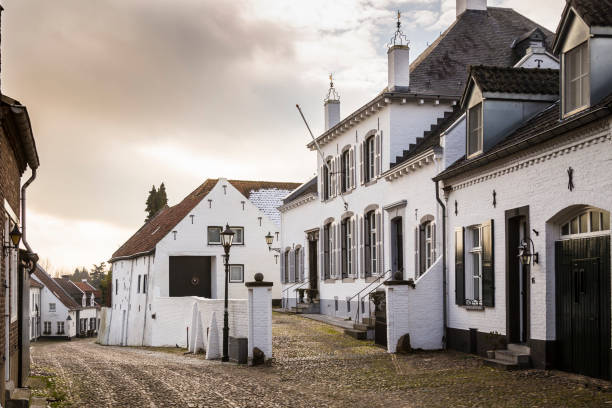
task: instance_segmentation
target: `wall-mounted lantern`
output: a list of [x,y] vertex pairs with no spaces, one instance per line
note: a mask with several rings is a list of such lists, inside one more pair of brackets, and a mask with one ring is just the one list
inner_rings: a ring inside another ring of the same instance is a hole
[[279,253],[280,253],[280,248],[273,248],[272,245],[274,238],[274,236],[269,232],[265,237],[265,239],[269,249],[269,251],[275,251]]
[[521,243],[518,248],[519,252],[518,256],[520,260],[521,264],[526,266],[536,264],[538,263],[539,254],[535,251],[535,247],[533,241],[529,238],[527,238],[532,248],[524,239]]
[[[9,234],[10,241],[9,245],[3,245],[3,249],[6,250],[13,248],[11,249],[17,249],[21,240],[22,236],[22,234],[17,225],[15,224],[14,228],[13,229]],[[11,246],[10,244],[12,244],[12,248]]]

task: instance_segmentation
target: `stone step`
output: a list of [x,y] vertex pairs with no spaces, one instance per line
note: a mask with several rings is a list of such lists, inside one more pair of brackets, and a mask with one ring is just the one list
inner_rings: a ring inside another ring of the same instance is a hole
[[484,364],[488,366],[504,370],[519,370],[520,366],[517,364],[511,363],[506,361],[494,359],[484,359]]
[[513,351],[509,350],[496,350],[494,354],[496,360],[500,360],[519,365],[524,367],[529,365],[530,360],[530,356],[526,354],[519,354]]
[[357,330],[365,331],[374,329],[374,325],[370,325],[366,324],[355,323],[353,326],[354,329]]
[[376,319],[371,317],[363,317],[362,320],[362,324],[363,324],[374,328]]
[[530,355],[530,347],[522,344],[512,344],[512,343],[507,345],[507,349],[511,351],[515,352],[518,354],[523,354]]
[[361,340],[366,340],[367,338],[367,330],[348,329],[344,329],[344,334],[348,335],[356,339]]
[[6,401],[6,408],[28,408],[31,394],[31,392],[29,389],[21,388],[14,388],[10,393],[10,399]]

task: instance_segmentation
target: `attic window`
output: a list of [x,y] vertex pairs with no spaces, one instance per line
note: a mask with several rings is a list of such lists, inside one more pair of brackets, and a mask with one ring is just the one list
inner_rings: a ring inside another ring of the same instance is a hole
[[585,42],[564,54],[563,60],[564,90],[564,113],[569,114],[589,105],[590,95],[589,61],[588,42]]
[[160,227],[161,226],[157,226],[153,232],[150,234],[153,235],[157,232],[159,231]]
[[468,157],[482,152],[483,146],[482,103],[479,104],[469,109],[468,126],[467,155]]

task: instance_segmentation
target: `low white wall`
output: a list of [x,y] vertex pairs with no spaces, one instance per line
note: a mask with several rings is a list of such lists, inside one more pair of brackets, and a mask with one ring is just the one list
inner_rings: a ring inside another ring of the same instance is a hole
[[397,342],[402,335],[409,334],[412,348],[431,350],[441,349],[443,336],[443,299],[442,295],[443,271],[442,256],[415,282],[415,288],[405,284],[397,285],[385,285],[387,314],[387,336],[388,352],[392,353],[396,352]]

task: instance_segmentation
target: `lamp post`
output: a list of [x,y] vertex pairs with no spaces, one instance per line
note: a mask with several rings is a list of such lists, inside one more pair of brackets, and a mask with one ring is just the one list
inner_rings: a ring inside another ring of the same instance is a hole
[[221,242],[225,253],[224,257],[225,265],[225,284],[224,307],[224,315],[223,338],[223,350],[222,361],[225,362],[229,361],[228,346],[229,337],[228,306],[228,293],[229,271],[229,253],[233,242],[234,232],[230,229],[228,224],[226,224],[226,228],[221,234]]
[[265,239],[269,249],[269,251],[275,251],[279,253],[281,252],[280,248],[273,248],[272,245],[274,237],[270,232],[265,236]]

